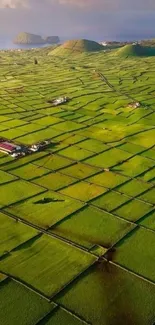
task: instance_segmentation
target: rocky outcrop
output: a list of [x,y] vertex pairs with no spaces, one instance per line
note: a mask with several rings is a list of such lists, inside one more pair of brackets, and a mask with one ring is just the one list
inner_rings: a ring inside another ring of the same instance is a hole
[[40,44],[44,44],[46,43],[44,39],[42,39],[42,37],[38,35],[31,34],[29,33],[24,32],[19,34],[18,34],[16,38],[14,39],[14,43],[17,44],[33,44],[35,45]]
[[60,40],[58,36],[48,36],[45,40],[46,43],[53,44],[57,44],[61,41]]

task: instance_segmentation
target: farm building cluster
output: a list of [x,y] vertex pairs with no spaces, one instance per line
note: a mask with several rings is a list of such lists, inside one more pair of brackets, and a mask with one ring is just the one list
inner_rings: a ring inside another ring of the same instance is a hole
[[69,101],[69,98],[65,96],[64,97],[56,98],[58,99],[48,100],[47,103],[50,103],[54,105],[52,106],[57,106],[65,103]]
[[129,106],[131,108],[139,108],[141,106],[139,102],[132,102],[134,103],[130,103]]
[[18,158],[32,153],[32,152],[36,152],[41,150],[45,148],[46,146],[50,144],[50,141],[48,140],[43,141],[32,145],[33,146],[25,146],[16,144],[12,142],[8,141],[4,139],[0,139],[0,152],[7,154],[14,158]]

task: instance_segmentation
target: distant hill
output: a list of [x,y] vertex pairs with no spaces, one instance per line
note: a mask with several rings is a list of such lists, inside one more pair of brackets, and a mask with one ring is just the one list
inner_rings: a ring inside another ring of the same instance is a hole
[[45,38],[45,43],[52,44],[57,44],[61,41],[60,40],[58,36],[49,36]]
[[126,45],[124,46],[116,52],[116,54],[122,57],[136,57],[151,56],[155,56],[155,49],[150,47],[139,45],[141,44],[129,44],[131,45]]
[[39,35],[32,34],[30,33],[22,32],[21,34],[20,32],[14,40],[14,43],[17,44],[35,44],[33,45],[42,44],[56,44],[60,42],[60,40],[58,36],[49,36],[45,38],[43,38]]
[[45,40],[43,40],[41,36],[28,33],[24,32],[21,33],[20,32],[14,40],[14,43],[17,44],[45,44]]
[[73,54],[79,54],[87,52],[94,52],[104,50],[104,47],[98,43],[94,41],[83,39],[79,40],[70,40],[66,42],[62,45],[58,47],[54,50],[48,54],[55,55],[61,55],[61,56]]
[[147,40],[143,40],[141,41],[141,45],[151,47],[155,47],[155,39],[149,39]]

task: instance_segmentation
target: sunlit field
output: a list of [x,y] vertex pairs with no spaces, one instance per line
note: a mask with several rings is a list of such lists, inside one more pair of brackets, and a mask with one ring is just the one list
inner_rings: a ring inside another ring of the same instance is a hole
[[[44,140],[49,140],[50,144],[44,149],[16,159],[0,151],[0,299],[0,325],[131,325],[153,325],[155,321],[155,199],[155,57],[151,54],[142,56],[123,49],[89,52],[83,52],[83,48],[75,52],[58,46],[56,49],[48,48],[20,51],[9,51],[0,53],[0,137],[16,144],[29,146]],[[67,95],[68,102],[55,106],[49,101]],[[34,58],[38,59],[38,64],[34,64]],[[134,103],[139,103],[139,107],[134,107]]]

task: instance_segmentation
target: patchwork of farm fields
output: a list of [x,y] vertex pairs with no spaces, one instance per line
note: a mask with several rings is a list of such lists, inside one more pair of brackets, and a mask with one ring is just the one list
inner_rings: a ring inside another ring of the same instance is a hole
[[[0,152],[0,321],[0,325],[142,325],[155,325],[155,166],[155,57],[144,57],[118,58],[111,52],[102,52],[65,56],[48,55],[49,48],[26,51],[2,52],[0,58],[0,137],[21,145],[31,145],[44,140],[49,140],[50,144],[43,150],[17,159]],[[69,96],[69,102],[55,107],[48,101],[61,96]],[[140,102],[140,107],[134,108],[130,103]],[[38,60],[38,65],[34,65],[33,60],[35,56]]]

